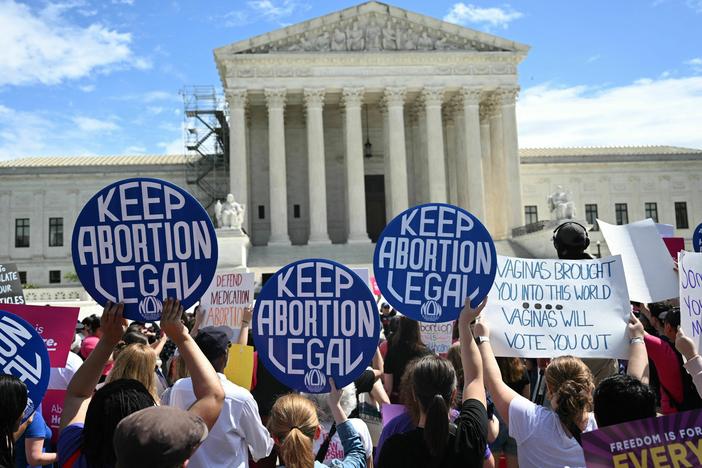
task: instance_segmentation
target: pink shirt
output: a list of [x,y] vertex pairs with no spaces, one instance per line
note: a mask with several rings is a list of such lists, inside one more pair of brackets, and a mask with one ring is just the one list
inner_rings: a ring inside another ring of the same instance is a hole
[[[96,336],[87,336],[83,341],[81,345],[80,352],[81,356],[85,359],[91,354],[96,347],[100,339]],[[112,370],[114,363],[110,360],[105,366],[102,375],[106,376]]]
[[[660,394],[661,404],[661,412],[666,415],[677,412],[677,409],[671,404],[668,392],[678,402],[683,402],[682,370],[680,366],[675,352],[670,344],[659,338],[646,333],[644,337],[646,347],[648,355],[655,365],[661,386]],[[668,393],[662,389],[663,385]]]

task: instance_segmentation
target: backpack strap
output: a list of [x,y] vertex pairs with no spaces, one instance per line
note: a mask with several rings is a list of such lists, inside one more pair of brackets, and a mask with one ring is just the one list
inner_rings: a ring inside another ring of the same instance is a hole
[[62,468],[73,468],[73,466],[81,456],[81,451],[82,450],[78,449],[70,456],[62,466]]
[[319,450],[315,459],[315,460],[323,463],[329,448],[332,438],[336,432],[336,422],[331,427],[331,428]]

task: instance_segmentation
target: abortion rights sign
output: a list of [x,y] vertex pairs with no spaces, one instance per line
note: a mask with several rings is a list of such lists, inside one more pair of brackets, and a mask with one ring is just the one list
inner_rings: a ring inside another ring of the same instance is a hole
[[26,384],[28,391],[28,402],[22,420],[26,421],[34,412],[41,402],[48,386],[50,371],[50,364],[47,349],[41,337],[31,325],[21,318],[8,312],[0,310],[0,366],[2,373],[16,376]]
[[689,411],[666,416],[647,418],[606,427],[582,434],[582,446],[588,468],[693,467],[702,467],[702,411]]
[[452,344],[453,330],[453,322],[437,323],[428,323],[420,323],[420,333],[422,341],[427,347],[437,354],[443,355],[447,354]]
[[200,307],[205,310],[205,319],[202,326],[225,326],[235,330],[240,330],[244,308],[252,304],[254,296],[254,273],[241,272],[229,270],[216,272],[214,279],[200,301]]
[[573,261],[567,260],[525,259],[498,256],[497,276],[489,297],[483,316],[491,328],[491,338],[496,355],[538,358],[545,358],[568,354],[580,357],[607,358],[628,358],[628,342],[626,338],[626,325],[631,311],[621,257],[617,256],[602,259]]
[[698,347],[702,344],[702,253],[693,253],[683,251],[679,253],[678,261],[679,275],[679,295],[681,326],[686,335],[690,337],[697,343]]
[[16,264],[12,263],[5,264],[0,264],[0,303],[19,304],[24,304],[25,302],[21,283],[17,269]]
[[259,358],[276,379],[290,387],[304,392],[318,393],[331,391],[327,377],[333,377],[336,385],[340,388],[354,381],[366,368],[371,361],[378,345],[381,324],[372,293],[362,279],[347,267],[333,261],[322,259],[309,259],[292,263],[282,268],[266,282],[255,304],[253,320],[253,336]]
[[446,204],[432,203],[410,208],[393,219],[383,231],[377,243],[374,255],[374,274],[382,294],[393,307],[408,317],[425,322],[445,322],[457,319],[466,297],[470,297],[473,306],[477,306],[488,293],[494,280],[496,268],[496,253],[494,244],[488,231],[475,216],[458,207]]
[[692,241],[693,249],[696,252],[702,252],[702,224],[699,224],[695,229],[693,235]]
[[109,302],[125,302],[124,314],[126,318],[143,321],[154,321],[160,318],[163,301],[169,297],[178,298],[185,309],[192,306],[203,294],[211,283],[217,264],[217,240],[210,217],[201,205],[186,191],[167,181],[147,178],[134,178],[116,182],[104,188],[89,200],[77,218],[72,237],[72,250],[74,266],[83,286],[101,306]]

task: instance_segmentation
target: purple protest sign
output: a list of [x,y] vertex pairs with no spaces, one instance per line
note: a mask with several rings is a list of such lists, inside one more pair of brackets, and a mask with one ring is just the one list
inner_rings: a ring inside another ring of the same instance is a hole
[[673,414],[668,416],[649,418],[607,427],[581,435],[587,468],[623,468],[627,467],[702,466],[702,411],[698,410]]

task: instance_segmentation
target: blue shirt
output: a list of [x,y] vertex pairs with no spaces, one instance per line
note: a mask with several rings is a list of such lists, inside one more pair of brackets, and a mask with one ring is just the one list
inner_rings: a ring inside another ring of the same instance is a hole
[[30,467],[26,455],[25,444],[28,439],[44,439],[44,446],[43,451],[46,452],[46,449],[50,444],[52,434],[51,430],[44,420],[40,411],[36,411],[32,421],[20,438],[16,441],[15,448],[15,457],[16,467]]

